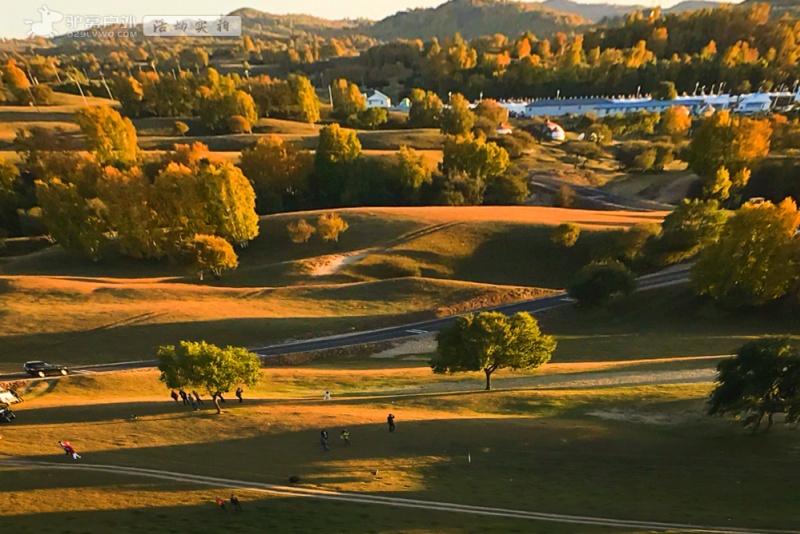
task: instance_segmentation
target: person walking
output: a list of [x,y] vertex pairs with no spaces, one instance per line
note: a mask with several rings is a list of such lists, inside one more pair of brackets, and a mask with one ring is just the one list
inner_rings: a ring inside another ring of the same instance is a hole
[[390,413],[387,418],[388,428],[389,426],[389,432],[394,432],[395,430],[395,422],[394,424],[395,417],[394,415]]
[[328,438],[328,434],[327,430],[323,429],[321,432],[320,442],[323,448],[323,452],[325,453],[329,452]]
[[223,512],[227,513],[227,511],[224,500],[220,497],[218,496],[216,499],[216,504],[220,507]]
[[194,391],[193,389],[192,394],[195,398],[198,405],[202,405],[203,403],[203,401],[195,390]]
[[186,392],[182,389],[179,392],[179,394],[182,400],[184,405],[189,405],[189,404]]
[[195,399],[192,395],[187,395],[188,400],[189,400],[192,407],[194,411],[197,411],[198,409],[198,405]]
[[241,403],[243,402],[242,393],[243,395],[243,390],[241,387],[237,387],[235,394],[235,396],[239,399],[239,403]]
[[236,494],[231,494],[230,501],[231,504],[235,512],[238,513],[242,510],[239,499],[234,495]]
[[344,442],[346,447],[350,445],[349,436],[349,432],[347,429],[343,429],[341,433],[340,437]]
[[326,401],[331,399],[331,397],[329,391],[326,390],[322,399]]
[[179,395],[173,390],[171,390],[170,396],[177,404],[178,402]]

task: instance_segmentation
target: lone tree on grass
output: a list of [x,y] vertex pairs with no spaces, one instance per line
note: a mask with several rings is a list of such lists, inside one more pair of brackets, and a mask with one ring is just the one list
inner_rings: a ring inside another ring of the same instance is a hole
[[765,416],[768,420],[765,432],[769,430],[773,422],[773,416],[778,413],[787,413],[787,422],[797,422],[800,411],[800,351],[785,338],[764,338],[747,343],[741,347],[735,356],[719,363],[716,385],[709,398],[709,415],[720,415],[732,414],[737,418],[743,418],[744,426],[752,426],[755,434]]
[[476,315],[472,314],[458,318],[455,324],[441,331],[437,336],[437,355],[429,362],[433,372],[438,374],[477,371],[483,370],[486,376],[486,390],[491,390],[491,375],[498,369],[506,368],[515,369],[534,369],[549,361],[557,343],[551,336],[545,335],[540,331],[537,321],[529,313],[521,312],[509,317],[497,312],[484,312]]
[[334,241],[338,244],[339,235],[345,232],[349,227],[348,223],[337,214],[335,213],[321,214],[317,222],[317,230],[321,238],[325,241]]
[[308,241],[312,235],[316,232],[316,228],[304,219],[299,219],[298,221],[289,223],[287,226],[287,230],[290,238],[293,243],[304,243]]
[[204,342],[181,341],[177,347],[172,345],[161,346],[158,351],[159,364],[158,368],[161,372],[160,380],[170,389],[192,388],[205,390],[212,397],[218,413],[222,413],[218,399],[221,393],[230,391],[235,385],[242,384],[253,387],[261,380],[260,361],[257,355],[244,348],[228,346],[223,348]]

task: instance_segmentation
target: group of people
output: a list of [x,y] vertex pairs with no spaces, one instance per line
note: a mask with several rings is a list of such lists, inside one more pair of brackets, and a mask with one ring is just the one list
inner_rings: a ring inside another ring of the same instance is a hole
[[[177,393],[173,390],[171,390],[170,396],[177,404],[181,398],[183,405],[190,405],[194,410],[198,410],[200,405],[204,404],[198,393],[193,389],[191,393],[187,393],[181,388]],[[239,399],[239,403],[243,403],[243,389],[239,386],[235,392],[235,396]],[[221,392],[217,392],[216,395],[221,403],[226,402]]]
[[200,405],[204,403],[197,392],[193,390],[191,393],[187,393],[181,388],[177,394],[174,390],[171,391],[170,396],[177,404],[180,398],[183,404],[192,406],[193,410],[198,410]]
[[[330,452],[330,448],[328,440],[329,436],[327,429],[322,429],[320,435],[320,443],[322,446],[324,453]],[[350,434],[347,429],[343,429],[340,434],[340,439],[343,440],[345,446],[350,446]],[[389,432],[395,432],[395,417],[391,412],[387,417],[387,421],[389,429]],[[328,395],[327,390],[325,395]]]
[[[234,495],[236,494],[231,494],[230,503],[232,507],[234,512],[237,513],[241,512],[242,508],[239,499]],[[220,507],[223,512],[228,512],[226,505],[225,500],[218,496],[216,499],[216,504]]]

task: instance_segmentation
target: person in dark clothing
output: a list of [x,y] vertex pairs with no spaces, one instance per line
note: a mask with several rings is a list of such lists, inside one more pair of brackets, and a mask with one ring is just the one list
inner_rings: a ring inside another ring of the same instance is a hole
[[195,390],[194,391],[193,389],[192,394],[195,398],[198,405],[202,405],[203,403],[203,401]]
[[170,396],[177,404],[179,398],[177,393],[173,390],[171,390]]
[[222,403],[226,402],[225,401],[221,392],[217,392],[216,394],[219,399],[220,402]]
[[179,394],[182,400],[184,405],[188,405],[189,404],[186,392],[185,391],[181,389],[179,392]]
[[197,411],[198,409],[198,405],[196,401],[193,396],[189,395],[187,395],[188,400],[189,400],[193,410]]
[[394,424],[395,417],[394,415],[390,413],[387,418],[387,422],[389,427],[389,432],[394,432],[395,428],[395,422]]
[[330,449],[329,450],[328,439],[328,434],[327,430],[323,429],[321,432],[320,442],[323,448],[323,452],[327,453]]
[[242,510],[239,499],[234,495],[236,494],[232,494],[230,498],[230,502],[235,512],[238,513]]
[[241,403],[243,402],[243,398],[242,397],[243,391],[241,387],[238,387],[236,390],[235,394],[238,399],[239,399],[239,403]]

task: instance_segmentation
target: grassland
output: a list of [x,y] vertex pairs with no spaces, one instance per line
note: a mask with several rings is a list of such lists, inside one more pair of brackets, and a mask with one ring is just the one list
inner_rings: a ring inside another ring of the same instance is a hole
[[[709,383],[607,387],[595,385],[479,392],[480,380],[463,384],[421,368],[332,371],[329,367],[268,370],[264,384],[246,394],[245,405],[228,403],[222,416],[189,411],[169,400],[152,371],[81,376],[35,385],[18,410],[18,421],[2,429],[1,454],[20,459],[74,462],[59,454],[55,440],[68,439],[79,449],[84,463],[142,467],[264,483],[284,483],[290,474],[299,476],[304,487],[547,512],[752,528],[792,528],[800,518],[793,501],[799,485],[789,474],[800,466],[795,451],[800,442],[799,434],[777,426],[773,434],[751,437],[740,428],[703,415]],[[81,532],[127,531],[133,521],[139,531],[208,531],[227,527],[246,532],[262,531],[265,524],[301,532],[344,529],[377,532],[590,532],[619,531],[569,525],[543,524],[429,512],[418,513],[366,505],[330,504],[244,493],[245,515],[222,516],[211,501],[218,494],[227,495],[230,489],[107,475],[90,476],[76,472],[1,468],[5,493],[15,505],[4,507],[4,524],[15,531],[58,531],[55,520]],[[590,363],[540,372],[557,376],[579,369],[614,375],[614,371]],[[317,439],[320,428],[328,428],[334,438],[330,455],[323,455]],[[398,432],[387,434],[384,421],[388,410],[397,416]],[[353,444],[346,448],[335,437],[344,426],[350,430]],[[411,374],[417,389],[398,390],[398,384]],[[771,495],[769,508],[751,506],[766,494]],[[332,403],[319,400],[325,387],[335,394]]]
[[[574,271],[588,261],[595,247],[603,245],[604,231],[586,232],[580,246],[564,251],[549,243],[550,226],[568,220],[597,231],[659,218],[660,214],[615,213],[541,208],[399,208],[341,210],[350,227],[337,245],[315,242],[299,245],[291,243],[285,231],[286,223],[301,216],[314,220],[316,212],[263,217],[261,236],[241,253],[241,267],[217,282],[202,284],[166,263],[136,262],[111,256],[97,264],[67,256],[57,247],[11,258],[0,258],[0,366],[0,371],[17,370],[20,362],[34,358],[54,359],[73,364],[150,358],[158,345],[185,339],[205,339],[212,342],[259,346],[282,340],[313,337],[355,329],[375,328],[535,297],[562,288]],[[421,278],[399,278],[374,271],[367,275],[360,264],[379,264],[389,258],[402,258],[420,268]],[[357,260],[344,264],[343,254]]]

